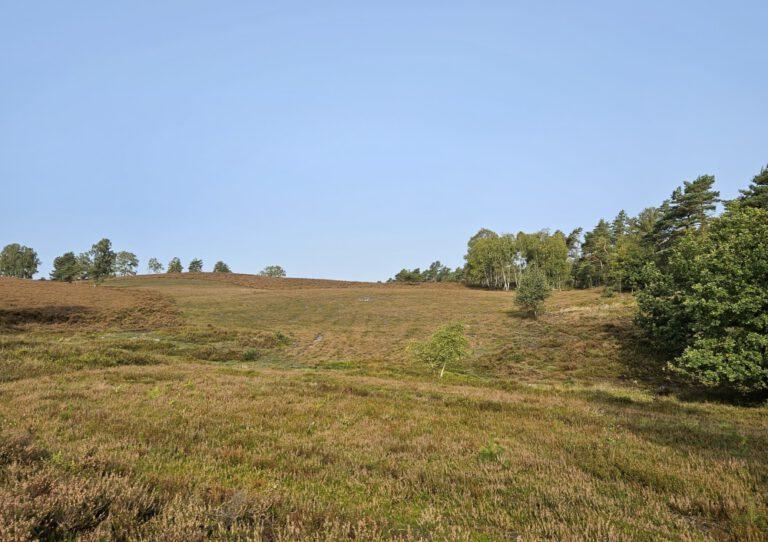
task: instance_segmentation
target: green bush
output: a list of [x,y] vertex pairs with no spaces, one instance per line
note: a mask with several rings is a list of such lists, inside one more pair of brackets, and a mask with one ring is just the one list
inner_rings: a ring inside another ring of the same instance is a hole
[[733,210],[714,220],[707,231],[687,235],[671,250],[669,260],[663,271],[651,263],[645,270],[646,289],[638,294],[639,315],[637,320],[658,345],[675,357],[669,368],[693,382],[714,389],[743,394],[768,393],[768,212],[760,209],[743,208]]
[[523,274],[517,288],[516,297],[516,303],[523,309],[535,318],[542,312],[544,301],[549,297],[551,290],[544,273],[536,266],[530,266]]
[[466,337],[461,322],[442,326],[426,341],[413,343],[410,348],[411,354],[415,360],[435,368],[440,367],[439,377],[442,377],[448,364],[454,364],[469,354],[469,343]]

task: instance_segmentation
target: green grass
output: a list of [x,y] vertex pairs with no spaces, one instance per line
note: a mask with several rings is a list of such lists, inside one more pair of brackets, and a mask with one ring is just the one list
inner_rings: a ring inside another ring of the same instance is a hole
[[[61,330],[38,325],[0,335],[0,538],[128,539],[405,540],[764,540],[768,531],[768,409],[683,399],[657,370],[660,361],[650,358],[631,327],[632,300],[624,295],[605,300],[596,292],[557,292],[539,322],[518,317],[509,294],[457,288],[359,286],[267,290],[206,280],[137,278],[113,284],[122,288],[147,288],[173,298],[183,324],[148,330]],[[459,320],[466,324],[475,354],[440,381],[432,370],[411,362],[403,352],[410,339],[423,339],[442,323]],[[660,382],[673,394],[658,395]]]

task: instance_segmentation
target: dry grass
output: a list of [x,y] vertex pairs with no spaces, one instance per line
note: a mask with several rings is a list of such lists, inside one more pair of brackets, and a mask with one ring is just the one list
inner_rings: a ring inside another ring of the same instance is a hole
[[[65,539],[276,540],[765,540],[768,529],[768,410],[657,396],[658,375],[631,328],[632,300],[623,296],[603,300],[596,291],[556,293],[544,318],[535,322],[516,315],[509,294],[456,288],[359,285],[336,288],[261,289],[198,278],[115,280],[108,291],[172,298],[185,325],[139,332],[116,326],[108,332],[76,327],[65,335],[40,328],[5,330],[0,344],[0,540]],[[401,352],[411,338],[423,338],[444,321],[464,320],[476,354],[439,382],[429,369],[413,365]]]
[[0,277],[0,329],[30,330],[35,329],[59,329],[67,331],[74,329],[106,329],[118,327],[133,329],[152,329],[177,324],[177,312],[170,298],[145,291],[130,291],[105,287],[97,287],[84,283],[36,282],[4,277]]

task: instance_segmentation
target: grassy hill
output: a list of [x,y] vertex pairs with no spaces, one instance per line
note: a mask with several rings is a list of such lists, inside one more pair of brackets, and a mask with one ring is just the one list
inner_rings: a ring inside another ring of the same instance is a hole
[[[408,286],[231,275],[187,274],[116,279],[100,286],[0,279],[0,540],[108,539],[421,540],[764,540],[768,531],[768,408],[724,405],[679,395],[632,327],[633,299],[627,295],[604,298],[595,290],[557,292],[548,302],[547,313],[536,322],[516,313],[512,294],[445,285]],[[408,341],[428,337],[440,324],[463,321],[474,355],[441,379],[406,356]]]

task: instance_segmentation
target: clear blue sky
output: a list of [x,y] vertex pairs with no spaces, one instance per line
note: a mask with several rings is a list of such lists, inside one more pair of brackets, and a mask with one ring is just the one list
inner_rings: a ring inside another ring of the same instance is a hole
[[0,245],[18,241],[38,250],[47,276],[53,258],[66,250],[83,251],[103,236],[145,260],[202,257],[208,270],[220,258],[238,272],[256,272],[268,264],[282,264],[291,276],[384,280],[402,267],[424,266],[436,258],[453,266],[461,263],[467,239],[481,226],[503,231],[588,227],[623,208],[632,214],[667,197],[677,184],[703,173],[715,174],[723,196],[734,196],[768,160],[768,43],[765,30],[768,2],[749,2],[359,2],[170,2],[33,2],[1,0],[0,5]]

